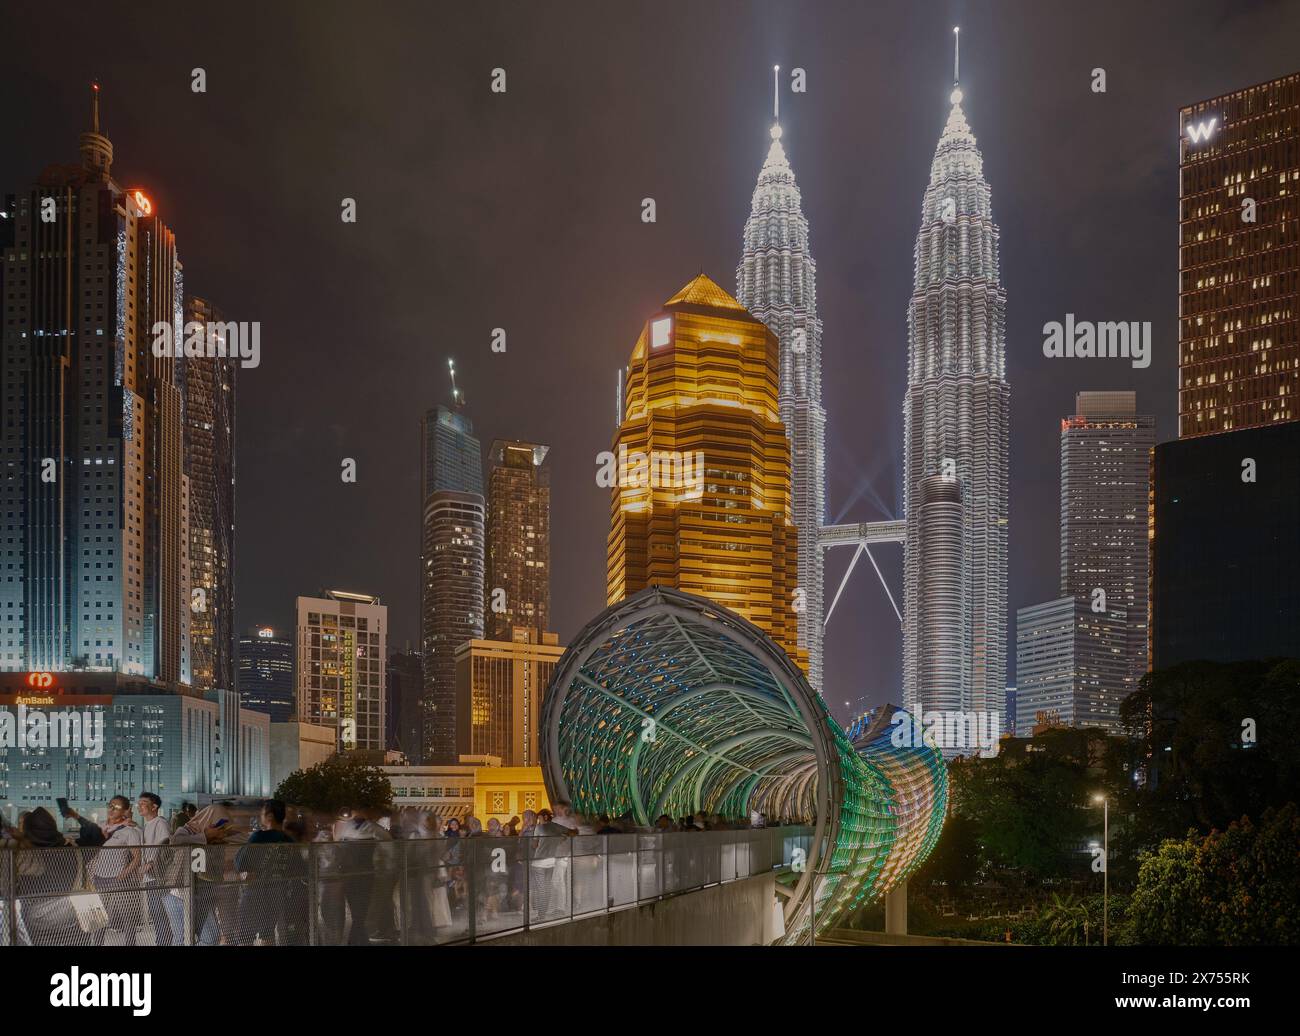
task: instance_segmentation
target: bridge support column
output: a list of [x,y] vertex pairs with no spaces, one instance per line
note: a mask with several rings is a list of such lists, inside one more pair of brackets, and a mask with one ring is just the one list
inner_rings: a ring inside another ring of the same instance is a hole
[[907,935],[907,890],[908,884],[905,880],[885,895],[885,933],[891,935]]

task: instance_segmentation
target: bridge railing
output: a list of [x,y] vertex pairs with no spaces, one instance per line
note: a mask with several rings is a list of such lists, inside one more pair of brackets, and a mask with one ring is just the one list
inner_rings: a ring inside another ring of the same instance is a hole
[[812,837],[810,826],[750,830],[532,838],[469,838],[279,844],[145,847],[135,850],[66,848],[0,851],[0,945],[284,945],[453,944],[593,916],[798,864],[809,855]]

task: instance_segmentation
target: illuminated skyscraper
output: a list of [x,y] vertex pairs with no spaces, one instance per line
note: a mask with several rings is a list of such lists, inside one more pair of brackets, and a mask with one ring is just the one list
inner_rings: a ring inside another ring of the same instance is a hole
[[432,765],[456,762],[456,651],[467,641],[484,637],[484,502],[479,494],[438,490],[426,502],[423,531],[424,584],[422,592],[422,639],[423,675],[425,683],[423,763]]
[[248,710],[265,713],[276,723],[291,722],[296,719],[294,666],[295,644],[289,636],[270,627],[256,627],[238,640],[238,685],[241,707]]
[[[1005,368],[1005,293],[999,275],[998,229],[992,219],[989,187],[983,178],[982,158],[962,110],[962,89],[954,84],[949,115],[934,155],[915,251],[915,285],[909,308],[908,388],[904,404],[904,497],[906,513],[904,643],[904,692],[909,705],[921,699],[927,709],[1002,711],[1006,682],[1008,473],[1009,390]],[[925,617],[934,613],[922,599],[929,566],[947,563],[946,553],[957,546],[943,535],[944,558],[928,557],[924,550],[935,538],[924,536],[923,482],[935,474],[957,481],[962,509],[960,602],[963,614],[956,645],[947,626],[929,626]],[[936,655],[960,660],[959,693],[937,693],[925,685],[922,668]]]
[[1182,108],[1179,115],[1180,141],[1179,438],[1300,420],[1300,253],[1294,244],[1300,228],[1300,73],[1296,73]]
[[799,616],[799,643],[809,651],[809,681],[817,690],[823,690],[823,554],[817,538],[825,516],[825,412],[822,402],[821,347],[822,324],[817,315],[816,264],[810,252],[808,222],[802,210],[801,195],[781,141],[782,129],[778,120],[770,130],[772,140],[752,197],[751,211],[744,228],[742,256],[736,274],[738,300],[778,336],[780,355],[779,382],[779,414],[791,444],[792,518],[799,531],[798,584],[804,592],[805,609]]
[[481,447],[463,407],[464,401],[454,382],[454,366],[450,363],[454,407],[438,406],[425,413],[421,429],[421,588],[421,649],[424,681],[423,764],[456,763],[455,653],[461,644],[484,634],[485,522]]
[[491,446],[487,501],[485,617],[486,634],[493,640],[510,640],[512,627],[528,627],[541,632],[548,628],[550,613],[550,475],[546,462],[549,446],[525,442],[496,440]]
[[1151,453],[1155,445],[1155,417],[1138,414],[1134,391],[1078,392],[1074,414],[1061,422],[1061,593],[1104,610],[1123,609],[1127,618],[1128,642],[1123,651],[1127,664],[1123,697],[1132,692],[1148,666],[1148,517]]
[[[185,406],[185,469],[188,480],[188,541],[189,583],[192,593],[190,613],[191,682],[197,690],[235,689],[234,579],[235,461],[235,372],[239,366],[228,358],[199,356],[183,359]],[[225,319],[206,299],[191,297],[186,302],[185,320],[219,331]]]
[[297,624],[296,692],[297,718],[300,722],[336,728],[338,750],[385,750],[385,669],[388,622],[387,609],[376,596],[329,590],[318,597],[299,597],[296,602]]
[[776,335],[708,277],[700,273],[646,323],[632,354],[626,377],[625,414],[605,471],[611,486],[612,523],[608,541],[607,600],[612,604],[651,585],[669,586],[719,602],[764,630],[806,670],[808,653],[798,645],[797,584],[798,533],[790,515],[790,446],[779,418],[778,397],[779,348]]
[[9,466],[0,480],[0,514],[4,515],[6,581],[0,582],[0,669],[112,671],[178,685],[186,680],[189,592],[186,583],[187,543],[183,454],[181,361],[171,354],[153,355],[153,325],[181,321],[183,286],[175,239],[144,191],[125,188],[112,176],[113,146],[101,130],[98,86],[91,91],[91,128],[80,136],[81,163],[48,166],[28,191],[4,199],[4,316],[0,392],[8,418],[0,429],[0,447]]
[[540,632],[530,627],[514,627],[504,638],[470,640],[460,646],[456,655],[457,703],[457,754],[498,756],[505,766],[540,766],[539,736],[543,694],[564,651],[553,632]]

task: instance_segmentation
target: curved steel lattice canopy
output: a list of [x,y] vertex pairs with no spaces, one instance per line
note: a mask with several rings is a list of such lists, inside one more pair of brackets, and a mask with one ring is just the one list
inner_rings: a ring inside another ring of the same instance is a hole
[[560,661],[547,692],[542,719],[542,761],[549,795],[587,813],[632,814],[644,826],[663,814],[675,817],[699,811],[744,817],[753,811],[816,825],[807,864],[782,876],[791,884],[786,902],[788,938],[805,933],[813,915],[819,931],[904,878],[929,852],[938,836],[946,805],[946,769],[934,748],[894,748],[886,709],[853,740],[840,729],[797,667],[759,628],[712,602],[664,587],[651,587],[605,610],[581,632]]

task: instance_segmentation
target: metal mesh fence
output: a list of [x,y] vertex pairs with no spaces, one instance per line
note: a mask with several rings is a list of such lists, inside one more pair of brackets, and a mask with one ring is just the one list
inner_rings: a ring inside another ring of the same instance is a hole
[[322,842],[13,850],[0,850],[0,945],[431,945],[463,942],[624,908],[665,896],[799,864],[812,842],[809,828],[719,832]]

